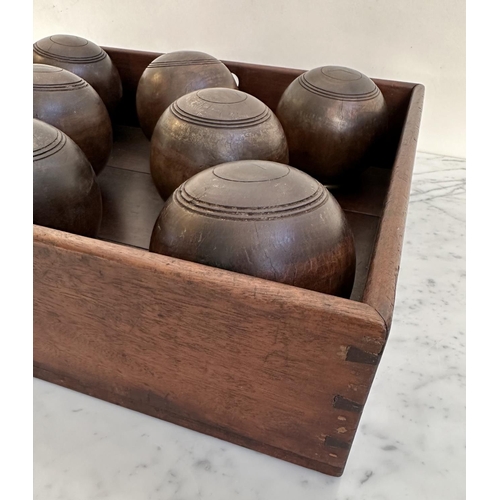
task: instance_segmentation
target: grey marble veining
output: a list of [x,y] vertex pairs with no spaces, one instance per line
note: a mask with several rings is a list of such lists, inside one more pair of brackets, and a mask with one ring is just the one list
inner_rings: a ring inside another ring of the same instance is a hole
[[232,499],[427,500],[461,500],[465,496],[465,160],[420,153],[416,161],[394,317],[390,338],[369,397],[344,475],[340,478],[330,477],[41,381],[34,379],[34,499],[153,499]]

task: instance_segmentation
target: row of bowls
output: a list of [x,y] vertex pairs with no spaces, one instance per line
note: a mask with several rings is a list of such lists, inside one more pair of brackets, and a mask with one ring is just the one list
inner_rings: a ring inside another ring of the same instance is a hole
[[[147,138],[152,139],[157,123],[162,127],[152,145],[164,150],[165,133],[173,137],[172,128],[179,127],[179,121],[163,113],[177,100],[195,91],[189,98],[184,98],[170,109],[185,124],[196,125],[185,132],[193,135],[181,139],[192,146],[201,127],[207,127],[201,140],[206,141],[211,152],[198,152],[200,169],[221,162],[255,158],[266,159],[266,152],[260,152],[255,144],[259,129],[271,140],[283,142],[290,154],[285,159],[282,151],[272,159],[288,162],[326,184],[338,183],[356,173],[363,167],[366,155],[387,127],[387,108],[383,95],[371,79],[353,69],[331,66],[316,68],[299,76],[285,91],[274,115],[264,103],[245,93],[239,92],[232,74],[222,62],[203,52],[181,51],[162,55],[150,63],[141,76],[137,87],[136,104],[139,122]],[[105,109],[113,116],[122,95],[122,86],[118,72],[106,52],[99,46],[82,38],[68,35],[54,35],[34,43],[34,117],[50,123],[64,131],[77,142],[89,158],[96,172],[100,172],[108,159],[112,141],[111,122],[107,120]],[[213,154],[223,142],[240,145],[240,150],[231,154],[222,151],[216,158]],[[152,171],[172,168],[163,159],[160,166],[154,165]],[[228,89],[217,93],[197,91],[214,87]],[[51,90],[63,90],[72,92],[47,92]],[[183,145],[182,155],[189,148]],[[272,130],[268,130],[269,123],[273,123]],[[176,163],[173,168],[184,168]]]

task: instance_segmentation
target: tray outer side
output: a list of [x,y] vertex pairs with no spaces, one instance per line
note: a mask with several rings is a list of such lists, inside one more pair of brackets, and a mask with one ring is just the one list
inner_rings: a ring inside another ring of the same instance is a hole
[[[371,306],[152,254],[139,250],[34,226],[34,376],[212,435],[327,474],[338,475],[342,473],[387,335],[387,323]],[[124,77],[124,64],[132,68],[123,81],[133,80],[156,55],[118,49],[106,49],[112,57]],[[396,119],[413,86],[389,82],[387,88],[394,93]],[[252,73],[262,67],[238,63],[240,83],[245,70]],[[401,168],[410,168],[411,155],[406,155]],[[399,254],[391,260],[399,262]]]
[[34,226],[34,373],[40,378],[332,475],[342,473],[385,339],[385,326],[376,312],[367,305],[158,255],[135,249]]

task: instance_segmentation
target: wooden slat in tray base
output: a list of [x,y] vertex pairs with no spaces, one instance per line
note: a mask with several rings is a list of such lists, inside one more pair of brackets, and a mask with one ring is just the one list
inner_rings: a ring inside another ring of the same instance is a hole
[[[348,300],[147,252],[152,227],[162,205],[148,173],[149,146],[136,127],[134,89],[145,66],[159,54],[113,49],[106,49],[121,74],[125,95],[115,123],[115,149],[99,180],[103,194],[104,218],[98,240],[34,226],[34,376],[330,475],[341,475],[389,332],[423,95],[422,85],[376,80],[388,102],[391,115],[391,128],[381,150],[375,154],[359,185],[335,192],[353,229],[358,260],[356,281],[352,296]],[[229,62],[228,67],[239,76],[241,89],[257,96],[273,109],[283,90],[301,71]]]

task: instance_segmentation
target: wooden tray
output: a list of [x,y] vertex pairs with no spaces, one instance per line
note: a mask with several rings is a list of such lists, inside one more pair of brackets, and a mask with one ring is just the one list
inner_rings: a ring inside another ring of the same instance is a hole
[[[391,130],[372,159],[359,185],[334,193],[346,212],[355,235],[358,262],[355,286],[350,300],[344,299],[147,252],[150,234],[162,204],[149,175],[149,144],[137,127],[135,92],[141,73],[158,53],[106,48],[121,74],[125,96],[115,120],[115,144],[111,159],[99,178],[103,194],[104,216],[99,239],[91,239],[34,225],[34,376],[333,476],[341,476],[390,328],[412,172],[424,94],[423,85],[377,80],[390,108]],[[234,62],[224,62],[239,77],[240,89],[255,95],[274,110],[285,87],[303,71]]]

